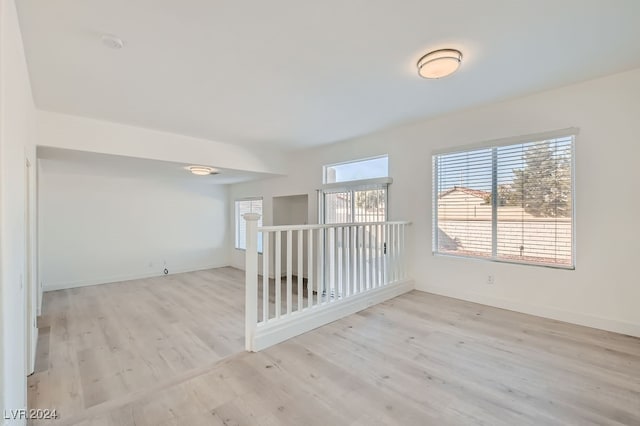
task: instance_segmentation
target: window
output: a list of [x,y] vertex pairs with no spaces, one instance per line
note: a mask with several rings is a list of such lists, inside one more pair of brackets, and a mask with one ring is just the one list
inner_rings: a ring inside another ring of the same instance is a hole
[[[236,200],[235,204],[235,221],[236,237],[235,248],[238,249],[246,250],[246,221],[242,216],[247,213],[257,213],[261,215],[258,224],[259,228],[263,224],[262,215],[263,214],[262,207],[262,198],[255,198],[251,199]],[[258,251],[262,253],[262,233],[258,233]]]
[[348,187],[330,189],[323,190],[323,202],[324,206],[323,219],[325,224],[346,223],[381,222],[386,222],[387,194],[387,184],[380,184],[376,185]]
[[561,136],[530,138],[519,143],[501,144],[484,148],[433,155],[434,188],[433,212],[434,224],[433,247],[434,253],[484,258],[503,261],[570,268],[574,267],[573,221],[574,213],[573,190],[573,163],[574,135],[565,133]]
[[324,183],[328,184],[341,182],[388,177],[388,155],[383,156],[324,166]]
[[[333,165],[324,166],[325,185],[319,193],[319,213],[321,224],[359,224],[371,222],[383,222],[387,221],[388,187],[392,180],[388,176],[388,157],[375,158]],[[367,264],[383,264],[386,260],[386,234],[383,227],[374,226],[331,229],[332,233],[321,235],[323,247],[320,253],[324,267],[318,272],[327,278],[331,296],[338,295],[336,287],[342,278],[332,278],[338,269],[333,269],[332,262],[325,262],[325,259],[332,259],[334,255],[342,259],[353,245],[366,253],[365,257]]]
[[383,222],[387,220],[387,198],[388,184],[392,181],[388,176],[388,155],[329,165],[323,167],[325,186],[321,193],[321,216],[325,224],[346,223]]

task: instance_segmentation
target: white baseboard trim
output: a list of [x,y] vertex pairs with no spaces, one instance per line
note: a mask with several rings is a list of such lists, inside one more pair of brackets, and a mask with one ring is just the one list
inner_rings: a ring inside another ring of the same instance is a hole
[[516,301],[489,296],[472,292],[462,292],[454,289],[437,286],[416,287],[417,290],[471,302],[527,314],[608,331],[614,332],[631,336],[640,337],[640,324],[579,313],[549,307],[545,307]]
[[325,304],[313,307],[291,315],[278,321],[258,326],[255,332],[253,350],[254,352],[262,350],[296,336],[340,319],[410,291],[414,289],[414,280],[408,280],[396,283],[348,298],[343,301]]
[[[227,265],[240,270],[245,271],[245,265],[243,264],[241,265],[233,263],[229,265]],[[270,267],[269,276],[270,279],[275,279],[275,275],[273,271],[273,267]],[[281,277],[282,279],[286,278],[287,274],[284,270],[287,268],[283,268],[283,273],[282,271],[281,273]],[[292,272],[292,277],[297,277],[297,273],[296,272]],[[303,278],[306,279],[308,278],[308,275],[303,273]],[[260,278],[263,274],[259,274]],[[259,264],[262,265],[261,261]]]
[[[83,287],[104,284],[150,278],[164,276],[163,272],[150,272],[152,273],[132,274],[119,275],[87,280],[81,280],[69,282],[46,284],[43,289],[44,292]],[[230,266],[227,262],[225,262],[186,268],[171,268],[169,275],[218,268]]]

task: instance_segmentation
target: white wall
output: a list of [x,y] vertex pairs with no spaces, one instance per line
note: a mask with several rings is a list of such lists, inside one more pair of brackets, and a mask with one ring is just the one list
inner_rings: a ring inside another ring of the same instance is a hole
[[228,227],[228,186],[185,182],[180,180],[122,177],[115,175],[77,173],[71,164],[40,159],[39,192],[41,278],[45,291],[161,275],[165,266],[172,273],[226,266],[229,262],[230,233]]
[[202,164],[216,167],[255,172],[280,174],[284,169],[284,162],[281,153],[273,149],[269,150],[251,148],[225,143],[200,139],[144,128],[71,115],[38,110],[38,145],[42,146],[116,155],[191,164]]
[[[406,219],[413,222],[411,273],[419,289],[431,292],[567,321],[640,336],[640,282],[636,266],[640,233],[640,197],[627,195],[637,194],[636,183],[640,181],[640,168],[636,163],[639,156],[640,112],[640,69],[562,88],[423,121],[325,147],[294,153],[289,160],[289,176],[231,186],[231,198],[264,196],[265,225],[271,224],[272,196],[309,193],[310,224],[317,220],[317,198],[314,191],[322,184],[322,165],[388,153],[393,183],[390,187],[390,220]],[[431,156],[433,151],[496,139],[543,132],[577,126],[581,129],[576,144],[576,194],[577,258],[575,271],[436,256],[431,254]],[[232,253],[232,264],[243,267],[243,252]],[[496,284],[486,285],[488,273],[494,275]]]
[[[26,158],[35,164],[35,111],[14,0],[0,0],[0,271],[1,324],[0,329],[0,411],[26,408],[25,347],[26,305],[24,280],[26,275],[25,266],[25,206]],[[35,181],[35,167],[31,167],[32,195]],[[23,420],[15,424],[24,424]]]

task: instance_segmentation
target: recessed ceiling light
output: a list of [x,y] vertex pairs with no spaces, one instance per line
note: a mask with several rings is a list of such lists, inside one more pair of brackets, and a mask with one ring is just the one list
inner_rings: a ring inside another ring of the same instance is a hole
[[192,174],[202,176],[210,175],[214,175],[220,173],[215,169],[211,167],[205,166],[197,166],[193,165],[195,166],[188,166],[186,169],[190,171]]
[[124,47],[124,43],[123,40],[114,35],[110,34],[105,34],[101,36],[101,40],[103,44],[104,45],[109,48],[114,49],[120,49]]
[[462,54],[460,51],[453,49],[440,49],[428,53],[419,59],[417,66],[419,75],[424,78],[433,79],[441,78],[449,75],[453,73],[459,68],[462,58]]

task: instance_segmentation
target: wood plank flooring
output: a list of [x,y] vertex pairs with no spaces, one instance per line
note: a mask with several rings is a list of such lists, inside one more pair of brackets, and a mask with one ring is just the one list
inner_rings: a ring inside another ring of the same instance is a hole
[[[640,339],[414,291],[255,354],[239,353],[214,364],[184,370],[165,383],[157,378],[152,388],[114,395],[124,385],[110,381],[100,392],[88,393],[112,396],[105,402],[95,402],[82,411],[64,412],[62,406],[72,393],[35,408],[57,408],[62,417],[56,424],[103,425],[472,425],[640,425]],[[76,389],[76,398],[83,401],[84,383],[90,383],[95,369],[113,374],[117,372],[94,356],[91,367],[78,367],[78,386],[54,383],[67,391]],[[56,345],[56,323],[51,325],[50,353]],[[230,269],[222,272],[231,276],[239,273]],[[135,315],[124,313],[124,306],[118,313],[122,316]],[[84,321],[96,321],[89,314]],[[85,350],[91,350],[87,336]],[[99,339],[117,339],[110,335]]]
[[91,407],[162,382],[202,366],[209,366],[220,359],[244,350],[244,272],[231,268],[210,270],[44,293],[35,373],[28,380],[29,408],[55,408],[63,416],[71,416]]

